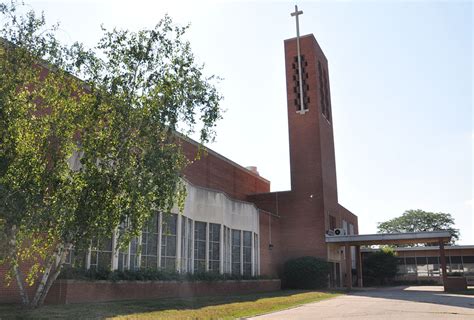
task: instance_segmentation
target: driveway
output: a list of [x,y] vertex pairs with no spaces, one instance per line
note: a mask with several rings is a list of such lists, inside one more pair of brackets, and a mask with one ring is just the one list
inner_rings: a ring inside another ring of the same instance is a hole
[[444,293],[441,286],[414,286],[412,287],[397,287],[378,289],[371,289],[356,291],[344,296],[308,304],[298,307],[257,317],[250,319],[366,319],[375,319],[379,320],[386,319],[406,320],[415,319],[474,319],[474,295],[461,295]]

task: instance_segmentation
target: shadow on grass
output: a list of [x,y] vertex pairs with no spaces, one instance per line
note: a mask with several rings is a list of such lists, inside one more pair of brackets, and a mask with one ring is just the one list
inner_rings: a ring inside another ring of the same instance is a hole
[[[280,291],[255,294],[227,296],[198,297],[186,298],[177,298],[146,300],[131,300],[108,302],[80,304],[56,305],[47,305],[35,310],[26,310],[17,305],[0,305],[0,319],[88,319],[102,319],[117,316],[125,316],[140,313],[147,313],[160,311],[181,310],[197,310],[205,307],[216,306],[234,303],[255,301],[266,298],[287,297],[297,294],[311,292],[303,290],[282,290]],[[342,293],[337,291],[326,291],[323,293],[333,294]]]

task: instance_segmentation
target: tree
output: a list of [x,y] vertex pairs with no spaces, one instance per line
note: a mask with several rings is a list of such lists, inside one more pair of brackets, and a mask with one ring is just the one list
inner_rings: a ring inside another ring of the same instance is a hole
[[388,283],[392,279],[396,276],[397,272],[397,259],[394,251],[391,248],[385,247],[380,250],[376,252],[370,253],[367,256],[363,261],[363,269],[364,283],[368,285],[374,284],[377,285],[383,285]]
[[[182,208],[185,191],[180,175],[187,161],[181,149],[181,141],[176,131],[188,134],[198,131],[201,144],[213,140],[216,121],[221,118],[219,103],[221,98],[214,85],[214,77],[204,77],[202,66],[197,64],[184,34],[188,27],[175,26],[167,15],[152,29],[135,32],[103,29],[104,35],[93,50],[86,50],[79,42],[67,47],[56,39],[57,25],[48,28],[44,17],[30,11],[23,15],[18,13],[18,4],[0,4],[0,14],[5,22],[0,32],[4,39],[0,51],[0,226],[7,243],[1,262],[10,266],[9,278],[14,278],[20,288],[23,305],[40,306],[61,270],[69,250],[89,247],[92,239],[109,236],[114,232],[120,233],[119,246],[127,243],[142,230],[143,226],[156,211],[169,212],[175,204]],[[37,291],[31,300],[25,292],[25,277],[19,267],[25,260],[33,264],[26,276],[27,285],[37,283]]]
[[404,212],[402,216],[384,222],[378,223],[378,233],[391,233],[412,232],[435,231],[442,230],[449,231],[452,237],[452,243],[459,239],[459,230],[454,228],[454,220],[449,213],[441,213],[428,212],[418,209],[416,210],[408,210]]

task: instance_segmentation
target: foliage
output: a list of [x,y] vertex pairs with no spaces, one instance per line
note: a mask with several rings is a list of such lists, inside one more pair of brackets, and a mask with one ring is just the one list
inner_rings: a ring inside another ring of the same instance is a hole
[[315,257],[306,256],[287,261],[284,266],[283,279],[283,286],[287,288],[296,289],[311,289],[326,288],[328,285],[328,279],[330,267],[328,262]]
[[454,220],[450,213],[440,213],[428,212],[418,209],[416,210],[408,210],[404,212],[402,216],[384,222],[378,223],[378,233],[394,233],[411,232],[434,231],[442,230],[449,231],[452,236],[452,243],[459,239],[459,230],[454,228]]
[[92,269],[86,270],[82,268],[64,268],[58,278],[63,279],[72,279],[93,281],[96,280],[123,281],[205,281],[210,282],[214,281],[235,280],[248,280],[269,279],[265,276],[249,276],[243,275],[221,274],[213,272],[185,273],[181,273],[174,271],[148,269],[117,271],[119,270],[112,271],[105,269],[96,270]]
[[380,250],[380,251],[368,253],[366,257],[363,261],[363,277],[364,285],[370,286],[371,285],[383,285],[389,283],[397,274],[397,259],[394,251],[391,248],[385,247]]
[[[169,212],[176,205],[182,209],[186,192],[179,174],[188,162],[181,149],[181,141],[175,130],[188,134],[198,131],[202,143],[213,140],[215,123],[221,116],[219,105],[221,98],[213,83],[213,77],[204,77],[202,66],[197,64],[188,43],[184,38],[187,27],[175,26],[167,15],[153,29],[134,32],[115,29],[106,30],[95,48],[87,51],[79,42],[67,47],[56,39],[57,26],[48,27],[44,18],[31,11],[21,15],[18,4],[0,4],[0,17],[4,23],[0,33],[3,38],[0,48],[0,220],[8,244],[4,251],[5,258],[21,289],[22,276],[17,265],[26,260],[34,263],[27,278],[32,286],[38,272],[43,274],[36,294],[31,304],[35,306],[41,304],[50,286],[59,273],[70,248],[86,248],[95,237],[109,236],[119,228],[120,244],[128,243],[131,238],[138,235],[144,224],[157,211]],[[29,303],[27,296],[22,295],[23,303]]]

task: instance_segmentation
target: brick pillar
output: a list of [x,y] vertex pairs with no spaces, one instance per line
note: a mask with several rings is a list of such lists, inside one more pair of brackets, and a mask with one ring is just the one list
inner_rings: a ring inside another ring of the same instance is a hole
[[445,253],[444,244],[442,240],[439,240],[439,246],[440,262],[441,266],[443,283],[444,289],[446,292],[447,284],[447,275],[446,260]]
[[363,278],[362,273],[363,275],[362,268],[362,259],[360,246],[356,246],[356,265],[357,271],[358,287],[363,287]]
[[346,243],[345,246],[345,256],[346,268],[345,266],[346,272],[346,285],[347,289],[351,289],[352,287],[352,268],[351,249],[350,244]]

